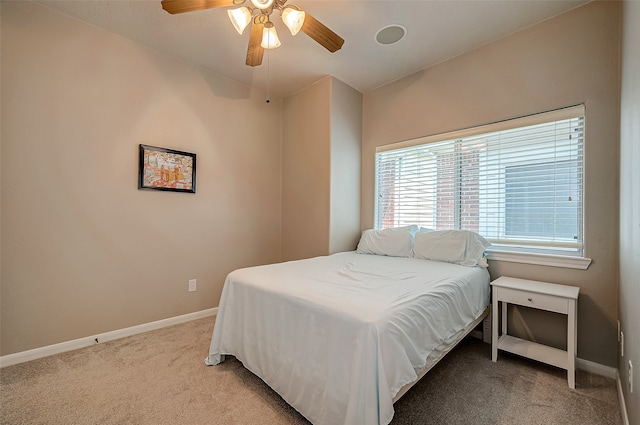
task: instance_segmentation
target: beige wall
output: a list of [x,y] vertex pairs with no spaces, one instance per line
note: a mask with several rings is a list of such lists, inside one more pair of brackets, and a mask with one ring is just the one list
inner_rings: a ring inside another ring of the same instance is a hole
[[284,100],[283,145],[283,184],[282,237],[282,260],[306,258],[354,249],[360,234],[360,164],[362,131],[362,94],[334,77],[327,77]]
[[[620,312],[621,328],[625,336],[625,353],[620,358],[619,368],[625,401],[630,424],[640,424],[640,329],[640,310],[638,306],[640,295],[640,172],[638,166],[640,162],[640,54],[640,25],[640,1],[626,1],[623,5],[622,68],[621,103],[621,137],[620,170]],[[634,392],[631,394],[628,384],[629,359],[634,365]]]
[[329,254],[355,249],[360,236],[360,219],[361,175],[360,163],[362,138],[362,94],[336,78],[331,78],[331,182],[330,229]]
[[331,171],[330,167],[331,149],[330,144],[331,102],[331,78],[325,78],[284,100],[283,110],[282,199],[282,260],[291,260],[327,254],[329,247],[330,187]]
[[[582,289],[579,301],[578,357],[617,368],[616,335],[618,276],[618,193],[619,64],[620,4],[616,2],[593,2],[468,53],[367,93],[364,97],[363,174],[361,226],[365,228],[373,226],[374,200],[374,156],[376,147],[400,141],[474,126],[576,104],[585,103],[587,112],[585,159],[586,163],[585,200],[586,254],[594,260],[587,271],[492,261],[490,269],[492,276],[507,275],[577,285]],[[536,340],[559,346],[563,346],[565,325],[561,317],[551,317],[530,311],[518,311],[512,329]]]
[[[123,38],[72,19],[31,2],[2,2],[2,9],[1,234],[1,355],[8,354],[218,306],[225,275],[235,267],[279,261],[281,204],[281,141],[282,101],[275,99],[266,106],[263,94],[168,57]],[[137,190],[138,144],[142,143],[197,153],[197,194]],[[198,279],[198,291],[188,293],[188,279]]]

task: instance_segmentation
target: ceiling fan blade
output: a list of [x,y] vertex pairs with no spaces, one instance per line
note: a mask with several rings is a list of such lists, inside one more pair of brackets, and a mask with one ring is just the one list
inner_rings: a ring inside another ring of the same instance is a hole
[[344,39],[320,22],[308,13],[307,13],[301,30],[306,34],[331,52],[334,52],[340,49],[344,43]]
[[203,10],[213,8],[225,7],[234,5],[234,0],[161,0],[162,8],[170,14],[175,14],[193,11]]
[[260,23],[253,22],[252,24],[247,52],[246,61],[246,65],[251,66],[257,66],[261,65],[263,57],[264,49],[261,45],[263,31],[264,25]]

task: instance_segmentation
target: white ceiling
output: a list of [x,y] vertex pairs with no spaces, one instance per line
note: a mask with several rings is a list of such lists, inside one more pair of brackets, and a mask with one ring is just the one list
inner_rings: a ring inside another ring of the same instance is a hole
[[[294,4],[312,15],[346,40],[343,48],[335,53],[330,53],[302,32],[293,37],[277,16],[273,19],[282,43],[279,48],[265,52],[262,66],[253,68],[245,65],[249,29],[240,36],[232,27],[225,8],[171,15],[164,11],[159,0],[40,0],[41,4],[126,37],[182,60],[208,68],[218,74],[255,87],[260,90],[267,90],[267,76],[270,95],[285,98],[327,75],[332,75],[356,89],[363,92],[406,76],[584,4],[590,0],[339,0],[289,0],[289,4]],[[407,27],[406,38],[393,45],[380,45],[375,40],[376,31],[393,23]]]

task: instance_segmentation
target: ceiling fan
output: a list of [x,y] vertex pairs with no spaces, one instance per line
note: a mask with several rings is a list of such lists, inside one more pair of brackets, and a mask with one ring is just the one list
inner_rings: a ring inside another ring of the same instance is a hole
[[[286,5],[287,0],[162,0],[162,8],[170,14],[176,14],[193,11],[232,6],[240,6],[238,9],[228,10],[229,18],[238,32],[242,34],[247,25],[251,22],[251,28],[246,59],[246,65],[253,66],[261,65],[264,49],[271,49],[280,46],[276,30],[270,19],[271,13],[276,9],[280,11],[282,20],[290,31],[292,35],[296,35],[300,30],[331,52],[339,50],[344,43],[344,39],[313,17],[294,5]],[[248,6],[242,6],[247,2]]]

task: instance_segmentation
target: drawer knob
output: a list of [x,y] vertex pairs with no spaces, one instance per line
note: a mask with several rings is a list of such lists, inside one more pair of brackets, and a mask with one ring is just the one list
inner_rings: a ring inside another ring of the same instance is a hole
[[532,298],[528,298],[528,301],[531,302],[534,300]]

